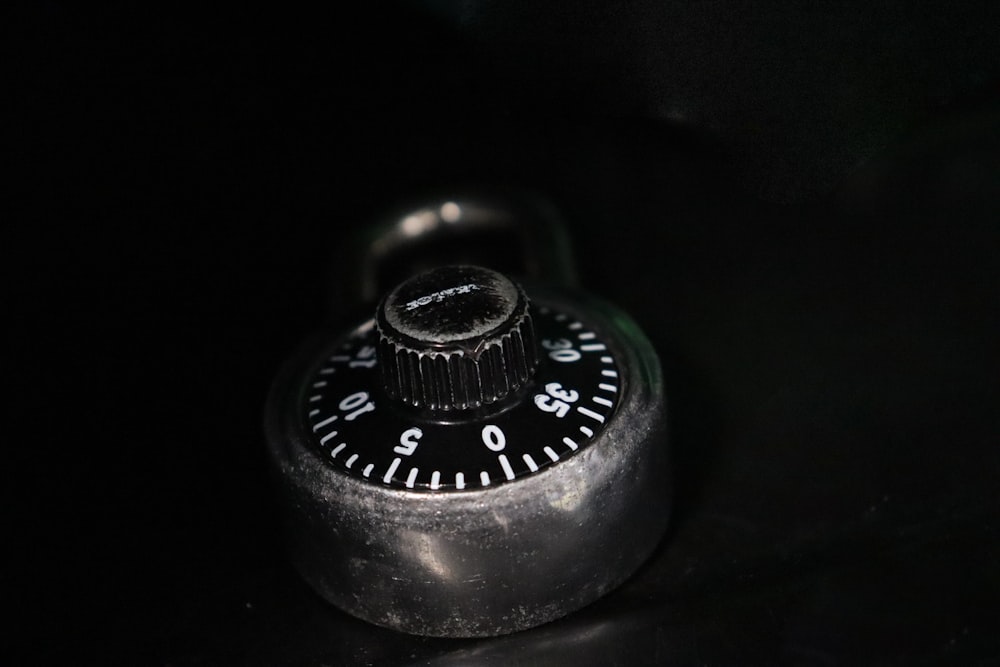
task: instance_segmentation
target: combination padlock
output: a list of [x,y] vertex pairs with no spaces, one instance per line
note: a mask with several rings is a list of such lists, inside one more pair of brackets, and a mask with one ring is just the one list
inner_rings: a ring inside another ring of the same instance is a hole
[[647,559],[666,531],[671,486],[661,369],[653,347],[631,319],[607,303],[564,287],[516,281],[490,268],[460,264],[440,266],[413,275],[385,293],[369,319],[316,336],[286,365],[273,385],[266,411],[266,435],[280,483],[292,559],[303,577],[319,594],[342,610],[378,625],[418,635],[460,637],[499,635],[537,626],[585,606],[622,583]]

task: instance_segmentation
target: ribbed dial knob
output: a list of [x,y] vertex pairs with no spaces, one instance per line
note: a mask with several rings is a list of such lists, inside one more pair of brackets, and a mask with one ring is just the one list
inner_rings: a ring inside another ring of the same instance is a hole
[[390,397],[412,406],[437,411],[470,410],[501,400],[524,385],[534,373],[538,358],[528,299],[521,288],[505,276],[485,268],[466,266],[446,266],[415,275],[391,291],[379,305],[375,319],[380,338],[377,353],[385,390]]

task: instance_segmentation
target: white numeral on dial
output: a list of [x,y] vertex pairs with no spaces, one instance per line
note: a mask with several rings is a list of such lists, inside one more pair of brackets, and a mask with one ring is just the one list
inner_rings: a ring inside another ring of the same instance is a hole
[[549,355],[553,360],[566,363],[578,361],[581,357],[580,351],[572,349],[572,343],[568,339],[562,338],[556,340],[544,339],[541,343],[544,348],[549,351]]
[[345,416],[345,421],[352,421],[362,414],[369,412],[374,411],[375,406],[373,401],[368,401],[369,395],[367,392],[357,392],[346,397],[338,404],[341,411],[353,411]]
[[579,394],[574,390],[564,390],[561,384],[553,382],[545,385],[546,394],[539,394],[535,395],[534,400],[535,405],[544,412],[555,413],[558,418],[564,418],[570,409],[569,403],[576,402],[579,398]]
[[505,435],[501,429],[494,425],[487,425],[482,430],[482,439],[487,448],[495,452],[501,451],[505,448],[506,440]]
[[414,427],[403,432],[400,437],[400,445],[394,447],[394,452],[399,454],[408,456],[413,454],[418,444],[418,440],[423,436],[422,429]]

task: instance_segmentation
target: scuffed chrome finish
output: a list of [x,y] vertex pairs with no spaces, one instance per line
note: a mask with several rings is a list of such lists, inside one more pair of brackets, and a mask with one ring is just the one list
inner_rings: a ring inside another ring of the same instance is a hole
[[273,386],[266,409],[265,431],[284,499],[291,556],[302,575],[324,598],[347,612],[375,624],[418,635],[456,637],[500,635],[540,625],[585,606],[622,583],[650,555],[665,532],[669,510],[670,483],[663,383],[659,363],[649,342],[631,320],[612,307],[587,297],[526,288],[535,304],[554,304],[588,322],[604,336],[622,366],[622,398],[615,414],[589,446],[538,473],[505,484],[457,491],[415,492],[349,476],[323,463],[311,446],[299,411],[304,394],[301,380],[323,343],[317,340],[287,365]]

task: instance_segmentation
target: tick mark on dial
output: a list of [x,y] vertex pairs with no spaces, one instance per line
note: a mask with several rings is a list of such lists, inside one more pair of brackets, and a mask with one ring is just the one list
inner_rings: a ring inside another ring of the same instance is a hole
[[401,462],[401,458],[397,457],[392,461],[387,471],[383,477],[383,482],[387,484],[390,482]]
[[353,454],[346,460],[345,465],[346,468],[351,468],[354,463],[356,462],[359,457],[358,453]]
[[[313,426],[313,432],[316,432],[338,419],[338,415],[334,415],[318,423]],[[314,411],[318,414],[318,410]]]
[[339,432],[335,431],[331,431],[330,433],[324,435],[320,440],[320,444],[323,445],[329,440],[337,436]]
[[601,397],[592,397],[592,400],[597,403],[606,407],[612,407],[613,403],[609,400],[605,398]]
[[528,467],[531,472],[537,472],[538,466],[529,453],[525,453],[522,457],[525,463]]
[[558,454],[550,447],[546,445],[543,450],[546,454],[553,462],[558,462],[559,458]]
[[341,443],[331,451],[331,457],[334,458],[346,447],[346,443]]
[[490,477],[487,471],[482,471],[480,474],[481,485],[485,487],[490,485]]
[[508,459],[505,454],[499,454],[498,459],[504,472],[506,479],[513,480],[515,476],[514,472]]
[[578,406],[577,411],[584,415],[593,419],[601,423],[604,423],[604,417],[601,415],[587,408],[582,406]]
[[577,451],[578,447],[577,443],[568,437],[564,437],[562,441],[572,450]]

